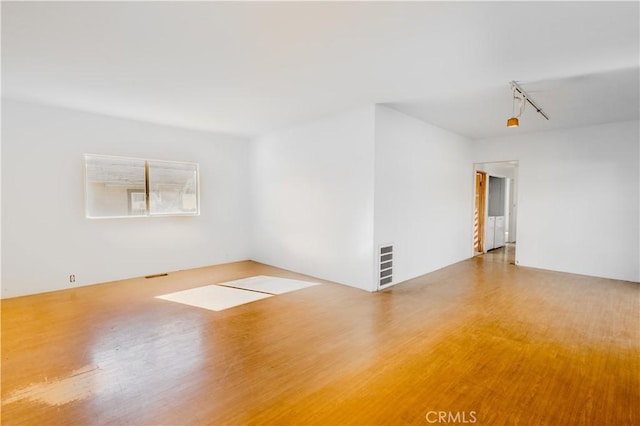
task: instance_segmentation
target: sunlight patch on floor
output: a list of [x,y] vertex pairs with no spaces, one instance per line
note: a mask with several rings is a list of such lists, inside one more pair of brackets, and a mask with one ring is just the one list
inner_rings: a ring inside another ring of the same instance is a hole
[[318,283],[266,276],[255,276],[248,278],[200,287],[158,296],[156,298],[179,303],[215,311],[219,311],[255,301],[317,285]]
[[221,286],[236,288],[245,290],[261,292],[276,295],[314,286],[319,285],[319,283],[310,282],[290,279],[275,277],[261,275],[219,284]]

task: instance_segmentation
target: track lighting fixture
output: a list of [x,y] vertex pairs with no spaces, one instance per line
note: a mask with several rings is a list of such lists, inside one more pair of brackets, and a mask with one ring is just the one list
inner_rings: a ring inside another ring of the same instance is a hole
[[[513,113],[512,117],[507,120],[507,128],[519,127],[519,120],[523,113],[525,108],[525,103],[528,103],[535,108],[537,112],[541,114],[547,121],[549,118],[539,106],[532,101],[526,92],[514,81],[510,83],[513,95]],[[519,103],[518,108],[516,114],[516,101]]]
[[[507,120],[507,127],[510,128],[519,126],[519,119],[523,112],[524,112],[526,95],[519,93],[513,86],[512,89],[513,94],[512,107],[513,113],[512,117]],[[516,100],[519,104],[517,115],[516,112]]]

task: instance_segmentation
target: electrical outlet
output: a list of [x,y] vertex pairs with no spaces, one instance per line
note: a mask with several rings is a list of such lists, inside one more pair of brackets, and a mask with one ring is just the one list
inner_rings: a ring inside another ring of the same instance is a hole
[[69,282],[71,283],[75,283],[76,279],[76,278],[75,274],[71,274],[69,277]]

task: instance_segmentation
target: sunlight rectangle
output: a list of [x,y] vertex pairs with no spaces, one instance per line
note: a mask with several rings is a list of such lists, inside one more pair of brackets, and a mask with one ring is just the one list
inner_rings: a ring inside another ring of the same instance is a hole
[[319,283],[303,281],[291,279],[261,275],[219,284],[221,286],[229,287],[253,291],[271,294],[282,294],[310,287],[319,285]]
[[257,292],[225,287],[218,285],[210,285],[208,286],[200,287],[159,296],[155,298],[179,303],[215,311],[219,311],[237,306],[270,297],[272,295]]

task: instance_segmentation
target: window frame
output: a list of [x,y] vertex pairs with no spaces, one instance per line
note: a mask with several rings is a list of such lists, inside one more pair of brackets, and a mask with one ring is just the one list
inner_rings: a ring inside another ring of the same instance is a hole
[[[131,157],[97,154],[83,154],[84,166],[85,218],[90,219],[142,218],[157,217],[192,216],[200,216],[200,176],[199,163],[183,161],[151,159],[147,159],[135,157]],[[91,211],[90,200],[90,183],[90,159],[121,160],[129,160],[139,162],[144,162],[144,188],[126,188],[127,203],[129,215],[114,214],[99,215]],[[150,163],[161,164],[175,164],[191,167],[194,174],[193,181],[195,188],[193,195],[195,195],[195,211],[171,212],[152,212],[151,201],[152,194],[159,192],[152,189],[154,182],[150,177]],[[144,193],[145,203],[145,209],[144,214],[132,214],[132,204],[131,193]]]

